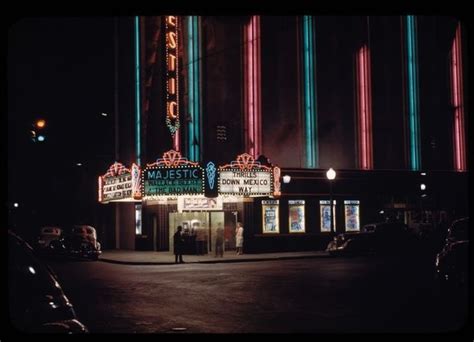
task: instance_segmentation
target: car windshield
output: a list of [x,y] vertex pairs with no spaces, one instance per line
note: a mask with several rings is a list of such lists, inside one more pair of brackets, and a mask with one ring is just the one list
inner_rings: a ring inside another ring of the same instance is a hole
[[450,237],[451,237],[457,240],[468,240],[468,233],[467,235],[468,229],[468,220],[462,220],[455,222],[452,226],[450,230]]

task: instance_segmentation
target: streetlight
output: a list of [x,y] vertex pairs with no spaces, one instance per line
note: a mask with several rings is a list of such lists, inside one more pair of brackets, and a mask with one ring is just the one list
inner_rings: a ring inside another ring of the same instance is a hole
[[291,179],[291,176],[289,175],[284,175],[283,178],[283,183],[287,184],[290,183]]
[[33,142],[41,142],[45,141],[45,135],[44,133],[46,125],[46,121],[43,119],[37,119],[36,121],[32,123],[32,130],[30,130],[30,138],[31,138]]
[[336,177],[336,173],[333,168],[331,168],[327,171],[326,175],[329,181],[330,187],[330,222],[331,232],[335,231],[334,230],[334,226],[333,221],[334,223],[333,210],[333,197],[332,186],[332,182],[335,178]]

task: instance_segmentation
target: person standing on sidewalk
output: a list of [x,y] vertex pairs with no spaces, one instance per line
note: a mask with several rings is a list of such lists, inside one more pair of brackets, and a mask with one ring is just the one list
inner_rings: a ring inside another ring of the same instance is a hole
[[184,263],[182,255],[183,254],[184,242],[184,238],[182,234],[182,226],[178,226],[176,232],[173,237],[174,246],[175,262],[176,263],[178,263],[178,259],[179,259],[179,263]]
[[243,237],[244,230],[243,226],[241,222],[239,222],[237,223],[236,234],[236,241],[237,255],[241,255],[243,252],[243,245],[244,235]]
[[222,228],[222,224],[223,223],[219,222],[216,231],[215,251],[215,257],[219,256],[222,257],[223,257],[224,240],[224,229]]

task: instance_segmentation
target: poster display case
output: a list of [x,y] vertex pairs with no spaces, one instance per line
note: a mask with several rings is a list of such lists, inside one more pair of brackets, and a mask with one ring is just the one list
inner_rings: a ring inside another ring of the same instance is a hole
[[305,200],[288,200],[289,212],[289,233],[305,233]]
[[263,233],[279,233],[279,200],[262,200],[262,229]]

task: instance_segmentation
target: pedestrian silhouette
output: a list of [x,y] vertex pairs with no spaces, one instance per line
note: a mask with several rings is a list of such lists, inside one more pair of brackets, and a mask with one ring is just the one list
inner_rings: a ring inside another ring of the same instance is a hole
[[219,222],[218,225],[216,232],[215,249],[215,254],[216,258],[218,256],[223,257],[224,239],[224,230],[222,226],[222,223]]
[[179,263],[184,263],[182,255],[183,254],[184,242],[184,238],[182,234],[182,226],[178,226],[176,232],[173,237],[174,246],[175,262],[177,264],[179,259]]
[[239,222],[237,223],[236,234],[236,241],[237,255],[241,255],[243,252],[243,245],[244,235],[243,237],[244,230],[243,226],[241,222]]

